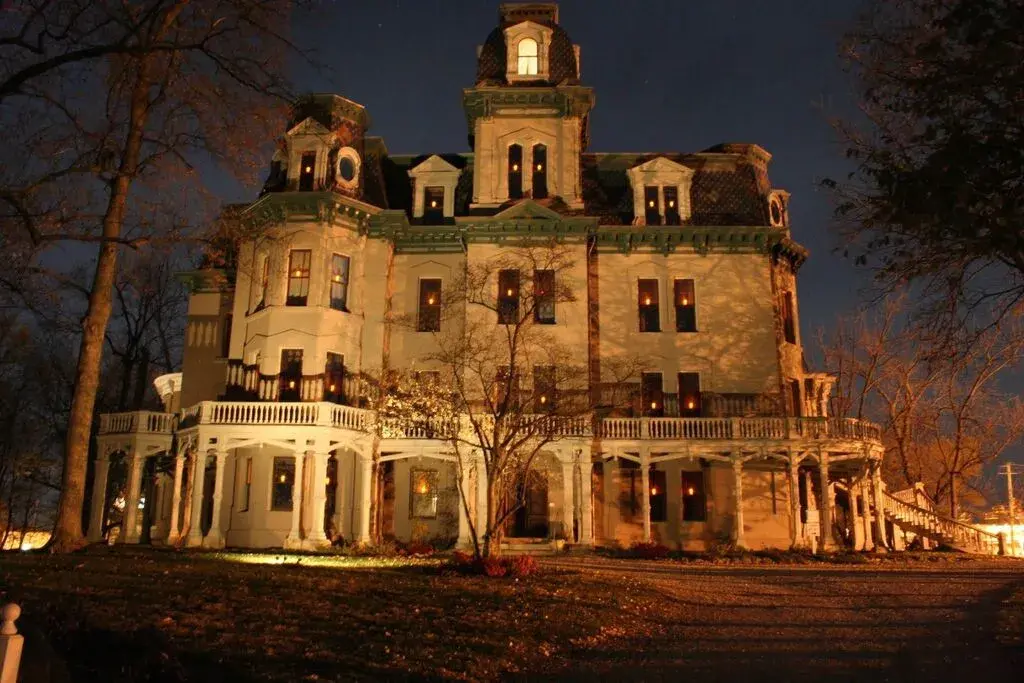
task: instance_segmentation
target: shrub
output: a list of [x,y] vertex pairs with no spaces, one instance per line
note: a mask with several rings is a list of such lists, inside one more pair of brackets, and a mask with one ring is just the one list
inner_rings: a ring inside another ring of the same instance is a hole
[[480,564],[481,573],[492,578],[497,578],[504,577],[508,570],[506,565],[500,558],[484,558]]
[[451,560],[452,564],[459,566],[464,566],[469,565],[473,562],[474,558],[473,554],[458,550],[456,550],[452,553]]
[[409,555],[428,556],[432,555],[434,552],[434,547],[428,543],[420,541],[412,541],[406,545],[404,549],[405,553]]
[[629,548],[629,555],[637,559],[664,559],[669,556],[670,550],[667,546],[653,542],[636,542]]
[[508,575],[519,578],[529,576],[535,574],[539,571],[539,565],[533,557],[528,555],[512,556],[506,560]]

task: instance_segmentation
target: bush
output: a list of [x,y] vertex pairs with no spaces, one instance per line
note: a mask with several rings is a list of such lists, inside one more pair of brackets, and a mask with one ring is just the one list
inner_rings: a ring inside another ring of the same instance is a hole
[[629,553],[630,556],[637,559],[664,559],[669,556],[670,550],[666,545],[653,542],[636,542],[630,546]]
[[529,576],[535,574],[539,571],[539,565],[533,557],[528,555],[520,555],[507,558],[506,562],[509,575],[518,578]]
[[413,541],[404,546],[404,553],[413,556],[429,556],[433,554],[435,549],[431,544],[420,541]]
[[484,558],[480,564],[480,572],[491,578],[497,578],[504,577],[508,570],[505,562],[498,558]]

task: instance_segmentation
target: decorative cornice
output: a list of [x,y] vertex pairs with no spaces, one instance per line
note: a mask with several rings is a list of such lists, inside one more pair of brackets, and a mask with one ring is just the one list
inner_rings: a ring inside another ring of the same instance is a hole
[[250,222],[256,227],[293,220],[316,220],[334,224],[344,217],[349,225],[353,222],[363,231],[369,223],[371,217],[382,212],[380,208],[345,195],[329,191],[316,191],[314,192],[275,192],[266,194],[241,212],[239,217]]
[[594,106],[595,100],[593,89],[581,86],[560,86],[556,87],[502,87],[494,88],[486,87],[468,88],[463,91],[463,104],[470,130],[473,130],[476,119],[481,117],[500,116],[502,108],[514,107],[518,109],[527,108],[550,109],[554,115],[562,117],[587,117]]

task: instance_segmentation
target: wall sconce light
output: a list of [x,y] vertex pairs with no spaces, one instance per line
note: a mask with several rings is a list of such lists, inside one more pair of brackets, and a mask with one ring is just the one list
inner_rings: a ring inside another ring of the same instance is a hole
[[658,495],[658,490],[656,486],[652,486],[650,492],[652,496],[654,496]]
[[543,165],[541,164],[537,164],[537,171],[542,171],[543,169]]
[[693,487],[689,487],[687,490],[687,495],[692,496],[695,494],[695,491]]
[[517,164],[513,164],[512,166],[512,170],[515,171],[519,171],[519,165]]

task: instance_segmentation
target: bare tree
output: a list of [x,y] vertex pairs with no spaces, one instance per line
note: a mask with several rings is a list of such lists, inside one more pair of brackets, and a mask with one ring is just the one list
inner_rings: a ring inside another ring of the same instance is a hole
[[[467,518],[477,557],[497,556],[505,522],[524,504],[525,485],[544,449],[566,437],[590,435],[594,406],[588,381],[587,360],[580,347],[560,338],[558,326],[545,324],[574,303],[585,286],[568,247],[554,243],[540,242],[504,247],[492,257],[470,262],[435,301],[424,301],[417,316],[396,319],[406,329],[433,330],[434,348],[422,357],[424,370],[396,383],[402,390],[390,392],[395,398],[381,414],[419,421],[445,438],[456,457],[460,505]],[[613,388],[638,375],[639,362],[604,364],[606,386]],[[486,484],[485,512],[480,523],[470,513],[473,494],[464,487],[471,471]]]
[[99,245],[82,328],[68,432],[62,492],[51,549],[60,552],[82,545],[81,515],[89,441],[107,326],[112,310],[119,249],[124,246],[140,249],[157,240],[172,240],[190,224],[189,215],[203,195],[197,164],[210,159],[244,179],[258,168],[263,146],[277,126],[283,103],[292,99],[286,76],[286,56],[294,51],[286,33],[295,3],[281,0],[215,0],[199,3],[181,0],[34,2],[20,3],[18,12],[5,12],[0,29],[0,117],[12,123],[19,133],[5,143],[4,156],[16,160],[0,178],[0,219],[10,242],[28,250],[69,240]]

